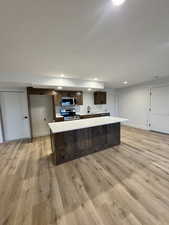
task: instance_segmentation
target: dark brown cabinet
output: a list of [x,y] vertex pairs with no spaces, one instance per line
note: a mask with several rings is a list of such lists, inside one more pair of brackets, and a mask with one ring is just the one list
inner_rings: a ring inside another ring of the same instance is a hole
[[56,117],[55,120],[55,122],[60,122],[64,121],[64,117]]
[[28,87],[27,90],[27,94],[30,95],[45,95],[52,96],[56,94],[56,91],[51,89],[36,88]]
[[76,91],[74,97],[76,101],[77,106],[78,105],[83,105],[83,92],[79,91],[77,93]]
[[81,91],[56,91],[56,95],[54,97],[54,101],[55,105],[59,106],[61,105],[61,101],[62,97],[71,97],[75,99],[76,106],[77,105],[83,105],[83,92]]
[[80,115],[80,119],[85,119],[99,117],[110,116],[110,113],[101,113],[97,114],[92,114]]
[[76,106],[77,105],[83,105],[83,92],[81,91],[58,91],[51,89],[44,89],[28,87],[27,90],[28,96],[31,95],[46,95],[53,96],[54,100],[53,101],[56,106],[60,106],[61,105],[61,101],[62,97],[71,97],[75,99]]
[[61,105],[62,94],[60,92],[56,92],[56,94],[54,96],[54,105],[59,106]]
[[88,155],[94,153],[104,150],[108,148],[112,148],[113,146],[120,145],[120,123],[113,123],[115,124],[100,125],[102,126],[91,127],[69,131],[57,133],[51,133],[52,154],[54,163],[57,165]]
[[107,102],[107,93],[105,92],[94,92],[94,103],[95,105],[102,104],[106,104]]

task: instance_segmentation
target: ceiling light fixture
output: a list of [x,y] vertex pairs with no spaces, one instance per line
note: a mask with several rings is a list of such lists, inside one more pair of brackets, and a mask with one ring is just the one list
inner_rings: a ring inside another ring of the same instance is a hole
[[114,6],[119,6],[123,4],[125,4],[123,3],[127,0],[112,0]]
[[59,76],[63,78],[63,77],[66,75],[62,74]]
[[56,88],[59,90],[62,90],[64,88],[60,86]]
[[156,76],[154,76],[155,81],[156,80],[160,78],[157,74]]
[[126,85],[128,84],[128,81],[124,81],[123,84]]
[[99,78],[94,78],[95,81],[99,80],[97,79]]

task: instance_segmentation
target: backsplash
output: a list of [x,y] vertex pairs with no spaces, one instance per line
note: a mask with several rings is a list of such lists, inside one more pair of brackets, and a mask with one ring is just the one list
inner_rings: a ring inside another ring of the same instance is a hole
[[107,109],[107,105],[93,105],[95,104],[91,105],[87,104],[89,105],[78,106],[77,105],[76,112],[79,112],[81,114],[86,114],[87,112],[87,107],[90,106],[91,110],[89,111],[92,113],[107,112],[108,110]]

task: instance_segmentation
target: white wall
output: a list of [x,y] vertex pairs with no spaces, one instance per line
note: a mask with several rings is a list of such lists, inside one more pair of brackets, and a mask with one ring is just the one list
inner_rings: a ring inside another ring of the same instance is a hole
[[125,123],[136,128],[149,129],[150,115],[149,109],[150,107],[150,89],[155,86],[163,85],[164,84],[169,83],[169,78],[167,78],[160,80],[160,79],[150,82],[144,83],[144,84],[126,88],[120,89],[117,90],[118,100],[118,113],[120,117],[128,118],[128,122]]
[[118,116],[118,98],[117,93],[115,89],[107,89],[107,111],[110,112],[111,116]]
[[129,119],[127,120],[129,121],[125,123],[131,126],[144,129],[148,129],[148,125],[149,121],[148,122],[149,114],[149,99],[150,101],[149,94],[150,94],[149,91],[150,89],[146,87],[135,87],[133,88],[122,89],[118,92],[118,96],[119,102],[118,101],[119,107],[119,116],[122,117]]
[[[111,112],[109,113],[113,116],[117,115],[117,109],[118,111],[117,104],[117,98],[116,93],[114,89],[107,89],[103,91],[106,91],[107,93],[107,104],[105,105],[94,105],[94,96],[93,92],[83,92],[83,104],[82,106],[78,106],[76,107],[77,113],[86,114],[87,112],[87,107],[90,106],[91,108],[91,112],[95,113],[104,112]],[[56,110],[59,114],[60,108],[60,107],[57,107]]]

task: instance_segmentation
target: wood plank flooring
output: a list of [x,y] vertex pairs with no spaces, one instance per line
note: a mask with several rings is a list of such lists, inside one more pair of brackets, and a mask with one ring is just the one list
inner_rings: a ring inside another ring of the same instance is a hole
[[0,225],[163,225],[169,225],[169,135],[164,135],[127,127],[122,128],[122,145],[66,163],[56,167],[51,163],[51,149],[49,137],[38,138],[32,143],[28,143],[21,141],[3,144],[0,145]]

